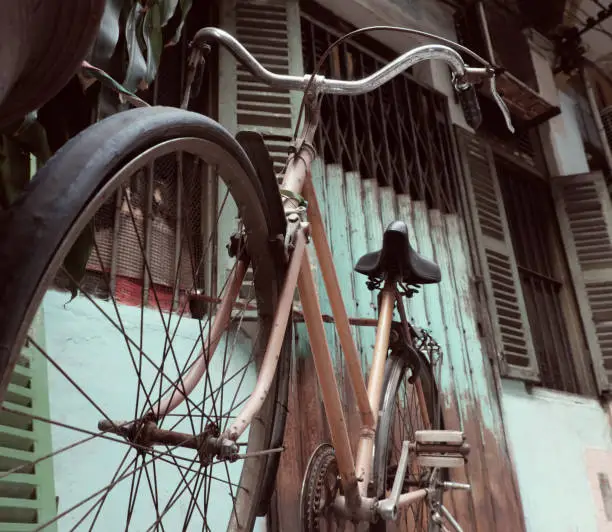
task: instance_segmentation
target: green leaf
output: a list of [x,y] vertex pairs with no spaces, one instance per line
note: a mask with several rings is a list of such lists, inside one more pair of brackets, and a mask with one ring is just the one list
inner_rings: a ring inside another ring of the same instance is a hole
[[143,36],[147,53],[147,58],[146,60],[147,68],[145,80],[147,85],[155,79],[159,65],[163,48],[162,23],[161,11],[158,3],[154,3],[149,8],[145,15],[143,27]]
[[84,61],[81,68],[82,72],[85,76],[90,76],[98,80],[104,85],[115,92],[120,93],[125,100],[131,103],[136,107],[140,107],[149,106],[149,104],[127,89],[104,71]]
[[104,10],[97,35],[88,58],[90,62],[102,68],[108,68],[111,59],[116,49],[118,43],[121,30],[120,25],[121,16],[129,7],[129,1],[123,0],[106,0]]
[[147,71],[147,62],[145,58],[139,41],[142,35],[142,29],[146,12],[139,2],[135,1],[130,10],[126,21],[125,34],[128,56],[128,63],[123,84],[128,90],[133,91],[137,89],[141,81],[145,78]]
[[159,0],[159,4],[161,17],[161,26],[165,27],[176,11],[178,4],[178,0]]
[[14,135],[17,140],[24,150],[34,155],[41,163],[45,163],[51,156],[51,151],[48,143],[46,131],[37,118],[36,111],[28,115],[25,122]]
[[172,39],[168,42],[166,46],[172,46],[177,44],[180,40],[184,25],[188,14],[192,6],[192,0],[180,0],[181,18],[180,22]]
[[71,292],[71,302],[78,294],[78,287],[84,276],[86,271],[86,267],[94,244],[94,231],[93,220],[84,229],[75,242],[64,260],[63,266],[68,274],[69,285]]
[[15,137],[8,135],[3,135],[0,139],[0,183],[2,207],[7,208],[26,187],[30,179],[30,170],[29,157],[27,153],[23,151],[20,145]]

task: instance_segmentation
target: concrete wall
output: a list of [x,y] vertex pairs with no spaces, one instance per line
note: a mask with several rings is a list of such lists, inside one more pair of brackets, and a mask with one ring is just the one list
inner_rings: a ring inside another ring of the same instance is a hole
[[519,484],[527,531],[540,532],[591,532],[612,530],[612,522],[606,517],[599,473],[612,480],[612,440],[608,413],[597,400],[535,388],[529,393],[522,382],[503,380],[503,410],[506,432]]
[[[138,380],[126,344],[118,330],[82,295],[66,305],[69,297],[66,293],[49,292],[44,302],[46,341],[47,350],[75,382],[80,385],[112,420],[133,419]],[[97,438],[58,455],[54,459],[56,494],[59,498],[59,512],[65,511],[110,483],[128,448],[123,444]],[[97,423],[103,417],[81,393],[61,374],[49,364],[50,403],[51,419],[88,431],[97,432]],[[112,489],[94,530],[114,531],[125,529],[131,478],[125,478]],[[145,308],[144,317],[143,351],[159,364],[166,335],[158,311]],[[146,476],[143,473],[132,521],[135,530],[146,530],[155,520],[155,512]],[[164,508],[182,479],[175,465],[158,461],[156,468],[160,508]],[[186,317],[181,322],[173,343],[178,361],[182,365],[199,335],[198,321]],[[223,520],[229,511],[230,494],[222,482],[212,482],[215,509],[210,516],[209,526],[215,531],[223,528],[215,519]],[[120,306],[122,324],[133,340],[138,342],[140,326],[140,310],[135,307]],[[185,494],[163,519],[165,530],[181,530],[188,502]],[[57,450],[88,436],[68,429],[53,425],[52,433],[53,449]],[[229,374],[243,366],[251,340],[240,334],[236,339],[237,353],[229,362]],[[59,531],[70,530],[96,501],[98,496],[60,520]],[[149,386],[155,373],[153,367],[145,361],[142,367],[143,382]],[[116,320],[114,308],[110,302],[96,300],[100,307]],[[189,530],[202,530],[202,519],[196,510]],[[212,385],[217,386],[222,358],[217,357],[216,369],[212,373]],[[254,373],[247,374],[241,389],[252,390]],[[189,421],[183,421],[175,430],[193,434]],[[169,358],[165,371],[170,378],[177,374]],[[177,455],[193,459],[194,451],[182,449]],[[221,478],[227,478],[222,466],[216,466],[213,472]],[[200,386],[194,390],[192,397],[203,398],[204,388]],[[229,464],[232,481],[237,482],[236,466]],[[130,463],[135,454],[132,450],[124,467]],[[176,413],[186,413],[185,407],[178,407]],[[94,511],[81,526],[91,522]],[[186,472],[187,478],[191,480],[193,473]],[[203,506],[203,497],[200,493],[199,502]],[[123,469],[125,475],[130,469]]]
[[574,99],[564,93],[559,92],[559,103],[562,113],[549,121],[546,125],[542,126],[542,133],[544,144],[544,150],[549,169],[552,175],[571,175],[589,172],[589,168],[580,132]]

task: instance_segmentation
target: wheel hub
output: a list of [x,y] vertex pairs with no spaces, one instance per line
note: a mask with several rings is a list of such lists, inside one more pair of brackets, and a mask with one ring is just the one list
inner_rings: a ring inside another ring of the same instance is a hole
[[144,419],[127,422],[103,420],[98,423],[99,430],[116,434],[124,437],[140,450],[157,445],[190,448],[196,450],[202,465],[207,467],[215,458],[223,460],[234,461],[238,458],[239,447],[236,442],[222,436],[218,427],[213,423],[209,423],[201,434],[195,436],[180,432],[158,428],[154,421]]

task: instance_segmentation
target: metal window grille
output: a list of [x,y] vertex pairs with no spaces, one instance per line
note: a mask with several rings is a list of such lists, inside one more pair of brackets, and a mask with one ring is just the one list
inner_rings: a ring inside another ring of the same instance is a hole
[[[429,207],[444,212],[457,212],[458,187],[450,134],[450,120],[445,96],[420,84],[409,73],[397,77],[375,92],[355,97],[327,96],[323,99],[320,125],[315,142],[318,150],[325,162],[341,164],[345,171],[359,171],[362,178],[377,179],[382,186],[393,186],[398,193],[408,193],[416,200],[425,201]],[[397,55],[376,43],[362,40],[357,43],[343,43],[333,51],[325,62],[320,73],[330,77],[340,77],[344,79],[357,79],[371,74]],[[307,11],[302,13],[301,24],[305,72],[311,72],[326,48],[348,29],[336,30],[338,25],[347,26],[317,5],[317,19]]]
[[573,393],[580,392],[575,366],[574,354],[570,345],[567,326],[562,308],[561,292],[564,287],[559,274],[560,269],[565,267],[555,256],[554,250],[562,247],[559,231],[556,222],[555,212],[549,184],[540,179],[529,176],[509,163],[498,158],[496,162],[513,245],[518,267],[542,383],[546,387]]

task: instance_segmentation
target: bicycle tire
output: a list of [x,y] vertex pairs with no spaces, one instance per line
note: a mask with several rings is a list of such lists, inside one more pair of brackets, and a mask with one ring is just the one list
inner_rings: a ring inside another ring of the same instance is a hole
[[[402,380],[407,377],[406,373],[409,366],[405,359],[396,355],[391,355],[386,362],[382,402],[379,410],[380,414],[376,434],[372,478],[372,493],[379,498],[384,498],[386,492],[389,488],[389,481],[387,474],[389,447],[392,439],[391,435],[394,423],[395,401],[399,391]],[[422,366],[419,376],[427,403],[428,415],[434,429],[442,428],[441,415],[434,415],[440,406],[436,384],[427,360],[422,359]],[[381,519],[370,526],[370,532],[384,532],[388,529],[386,521]],[[395,526],[392,522],[389,530],[396,530]]]
[[[192,112],[166,107],[145,107],[115,114],[93,125],[66,143],[35,176],[28,188],[3,216],[0,228],[0,276],[3,280],[0,290],[0,399],[3,397],[26,337],[29,326],[56,271],[86,222],[89,205],[101,200],[99,196],[117,172],[139,154],[165,142],[182,138],[200,139],[216,146],[223,155],[226,183],[236,200],[241,216],[249,232],[248,250],[253,264],[259,323],[264,332],[261,336],[267,341],[283,280],[286,266],[283,254],[271,232],[273,220],[257,175],[246,153],[228,131],[210,118]],[[285,338],[274,383],[258,419],[262,421],[249,435],[249,449],[252,444],[251,436],[259,449],[267,449],[273,437],[277,446],[285,423],[289,372],[291,335],[288,330]],[[261,514],[267,503],[261,500],[261,495],[274,482],[279,457],[263,455],[248,460],[248,485],[268,487],[250,491],[246,521],[241,520],[241,530],[251,530],[257,514]]]

